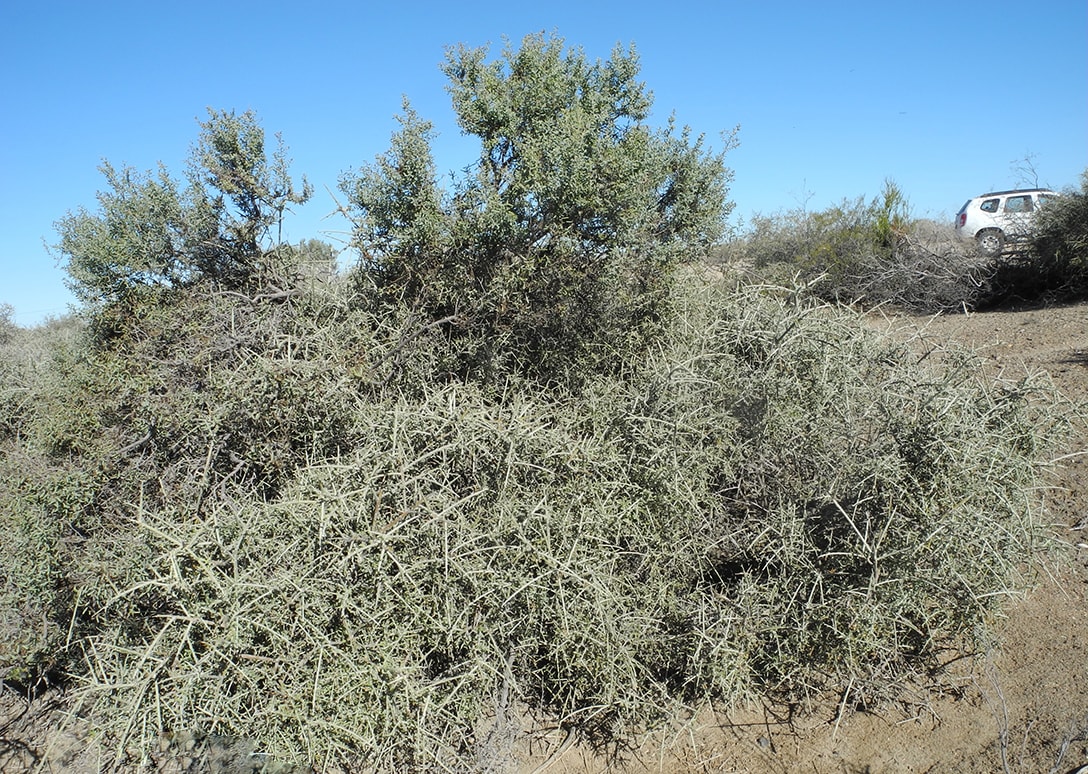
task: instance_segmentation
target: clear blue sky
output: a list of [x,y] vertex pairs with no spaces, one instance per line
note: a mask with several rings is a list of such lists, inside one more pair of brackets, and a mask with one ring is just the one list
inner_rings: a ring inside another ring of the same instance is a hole
[[5,0],[0,7],[0,94],[0,302],[14,305],[16,322],[26,326],[65,312],[71,300],[56,260],[43,246],[57,241],[53,223],[71,209],[95,209],[102,159],[147,171],[162,161],[178,179],[207,108],[256,111],[268,135],[281,131],[298,174],[306,173],[317,193],[288,223],[290,241],[312,237],[335,241],[347,224],[328,215],[340,173],[369,162],[386,148],[405,94],[441,134],[435,149],[440,169],[454,169],[471,160],[476,146],[459,134],[438,67],[449,44],[490,45],[497,55],[504,37],[517,41],[530,32],[553,31],[594,58],[607,57],[615,43],[636,44],[655,103],[652,121],[663,124],[670,114],[717,143],[721,131],[740,124],[740,146],[726,157],[736,176],[730,193],[737,206],[732,222],[804,204],[813,210],[857,195],[874,196],[889,177],[905,191],[917,216],[949,218],[970,195],[1020,184],[1015,161],[1032,156],[1040,183],[1059,188],[1076,185],[1088,162],[1088,2],[1081,0],[880,3],[876,2],[640,2],[636,0],[517,2],[290,2],[235,0],[164,2]]

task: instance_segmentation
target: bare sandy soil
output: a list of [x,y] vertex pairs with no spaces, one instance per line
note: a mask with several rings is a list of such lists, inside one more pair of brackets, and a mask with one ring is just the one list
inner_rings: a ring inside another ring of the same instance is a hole
[[[481,764],[481,771],[514,770],[560,774],[591,771],[880,773],[885,772],[998,772],[1066,774],[1088,764],[1088,455],[1088,431],[1082,423],[1068,443],[1046,495],[1057,549],[1038,567],[1034,588],[1007,605],[992,645],[983,652],[951,662],[939,688],[921,685],[907,691],[899,705],[862,710],[840,707],[834,696],[789,718],[773,707],[753,707],[726,715],[707,712],[668,733],[649,736],[640,748],[617,758],[595,753],[558,733],[530,735],[520,747],[519,764],[504,755]],[[873,318],[873,324],[925,347],[959,342],[981,350],[991,378],[1015,380],[1028,373],[1046,372],[1064,395],[1083,404],[1088,402],[1088,303],[1050,309],[920,318],[906,317]],[[64,695],[48,695],[31,704],[9,693],[0,697],[0,771],[84,771],[90,765],[78,733],[58,732]],[[212,764],[187,769],[213,771],[222,768]]]

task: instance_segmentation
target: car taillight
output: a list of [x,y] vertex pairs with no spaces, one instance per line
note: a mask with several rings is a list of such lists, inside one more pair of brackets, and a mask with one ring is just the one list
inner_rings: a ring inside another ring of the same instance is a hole
[[961,212],[958,216],[956,223],[956,228],[961,228],[965,225],[966,221],[966,212]]

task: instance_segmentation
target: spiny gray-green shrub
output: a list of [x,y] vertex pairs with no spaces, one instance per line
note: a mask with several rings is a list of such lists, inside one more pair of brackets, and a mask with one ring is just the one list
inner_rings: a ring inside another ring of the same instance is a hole
[[68,515],[80,512],[89,502],[94,488],[85,469],[65,458],[52,459],[28,447],[46,418],[42,398],[67,380],[61,373],[69,351],[79,343],[80,326],[72,319],[51,320],[31,330],[11,326],[10,335],[0,342],[0,528],[5,536],[0,546],[0,679],[32,694],[62,676],[65,668],[63,648],[72,609],[70,584],[65,579],[66,546],[63,539],[72,537]]
[[487,62],[487,49],[450,48],[443,68],[461,129],[480,140],[480,158],[446,190],[440,187],[430,148],[433,127],[406,104],[390,149],[370,165],[345,176],[340,186],[350,200],[345,210],[355,222],[354,243],[363,256],[358,279],[380,303],[406,304],[460,343],[462,352],[454,375],[528,373],[549,381],[613,363],[626,352],[644,348],[658,335],[669,312],[670,286],[676,265],[696,258],[718,239],[731,206],[726,200],[727,171],[721,153],[710,152],[687,128],[656,130],[647,123],[653,97],[638,78],[640,65],[635,49],[616,48],[607,61],[591,62],[580,49],[568,49],[561,38],[538,33],[505,48],[500,59]]
[[[321,448],[327,437],[291,420],[311,386],[303,373],[272,384],[246,344],[267,332],[245,316],[255,299],[284,300],[301,293],[320,276],[303,277],[299,267],[316,264],[313,245],[287,246],[272,242],[286,209],[310,196],[307,184],[297,191],[289,178],[282,143],[269,159],[255,115],[212,111],[201,127],[185,191],[162,167],[155,176],[103,164],[109,190],[100,194],[98,212],[75,211],[58,221],[59,250],[88,326],[89,339],[59,322],[5,336],[0,385],[0,443],[4,444],[0,486],[6,541],[1,592],[4,598],[0,667],[5,678],[33,688],[71,667],[71,643],[96,623],[85,613],[127,581],[147,557],[138,535],[126,527],[133,502],[152,506],[187,497],[199,504],[212,473],[223,468],[273,489],[293,449]],[[218,381],[199,369],[217,358],[233,369],[227,378],[252,388],[251,403],[217,403]],[[272,393],[285,410],[272,416],[251,408]],[[223,312],[226,298],[250,303]],[[283,343],[260,341],[261,352]],[[235,450],[239,444],[247,452],[244,463]],[[129,457],[150,450],[135,463]]]
[[10,304],[4,303],[0,303],[0,344],[4,344],[11,339],[18,329],[14,321],[14,309]]
[[868,202],[860,197],[814,213],[801,208],[769,215],[756,215],[746,229],[719,250],[720,257],[734,264],[748,267],[758,280],[773,282],[801,282],[816,297],[840,303],[859,303],[867,307],[885,304],[907,310],[931,312],[977,307],[986,300],[995,266],[956,244],[950,235],[942,239],[928,223],[913,220],[906,197],[894,182],[886,181],[882,194]]
[[[626,214],[599,212],[576,229],[562,197],[512,186],[562,180],[561,170],[527,175],[554,156],[518,135],[496,140],[463,192],[419,215],[428,196],[370,198],[359,228],[382,248],[347,279],[334,275],[328,248],[261,243],[258,268],[241,284],[182,255],[177,276],[112,256],[105,226],[117,222],[120,247],[156,250],[163,220],[151,208],[147,230],[128,205],[152,206],[158,187],[102,199],[102,212],[60,224],[74,281],[87,283],[90,336],[4,378],[4,454],[0,461],[0,527],[5,535],[0,621],[23,638],[0,639],[2,675],[28,684],[53,674],[65,678],[108,768],[158,766],[164,740],[222,739],[279,764],[350,770],[469,769],[533,716],[600,741],[615,741],[697,704],[768,694],[792,700],[830,689],[861,702],[885,697],[982,627],[1037,541],[1036,475],[1048,426],[1029,384],[990,386],[970,357],[927,357],[877,337],[851,312],[790,290],[728,287],[672,272],[686,238],[697,253],[705,229],[672,216],[714,214],[690,176],[647,177],[655,194],[617,187]],[[663,145],[674,171],[710,163],[697,144],[681,149],[635,123],[602,130],[589,118],[613,115],[583,88],[548,93],[566,125],[598,127],[580,136],[618,166],[572,155],[578,195],[625,170],[660,171],[660,153],[626,155],[624,143]],[[450,75],[487,85],[499,121],[511,81],[527,107],[533,89],[590,82],[607,97],[633,65],[623,54],[599,71],[533,37],[523,66],[540,78],[510,81],[519,57],[477,71],[477,54],[452,54]],[[638,328],[652,306],[653,332],[631,346],[604,335],[622,320]],[[563,332],[575,343],[539,368],[527,364]],[[374,191],[408,168],[381,165],[361,191]],[[465,275],[465,307],[448,292]],[[415,143],[419,127],[393,141]]]
[[[692,704],[766,694],[795,698],[845,686],[859,702],[883,698],[983,624],[1036,542],[1035,475],[1041,440],[1028,385],[989,387],[971,358],[927,359],[875,336],[849,311],[812,305],[796,292],[697,286],[695,278],[674,301],[683,309],[660,348],[568,390],[515,376],[496,384],[446,380],[403,389],[380,362],[426,325],[409,316],[376,322],[351,304],[350,284],[333,282],[285,302],[211,293],[136,320],[114,350],[93,349],[52,377],[70,396],[69,412],[4,456],[5,523],[49,530],[28,553],[45,563],[16,577],[5,604],[53,589],[61,620],[50,619],[53,648],[114,765],[135,765],[134,750],[152,760],[164,735],[251,740],[275,761],[385,770],[467,765],[490,730],[527,710],[599,739],[615,739]],[[442,357],[446,341],[422,333],[405,358]],[[7,645],[8,665],[36,644]],[[52,386],[40,400],[59,415]]]

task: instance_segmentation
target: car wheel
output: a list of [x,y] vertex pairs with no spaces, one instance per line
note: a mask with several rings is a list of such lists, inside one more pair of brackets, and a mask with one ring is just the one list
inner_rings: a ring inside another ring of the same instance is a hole
[[989,257],[997,256],[1002,252],[1005,240],[1002,232],[998,230],[989,230],[979,233],[976,237],[977,244],[981,253]]

